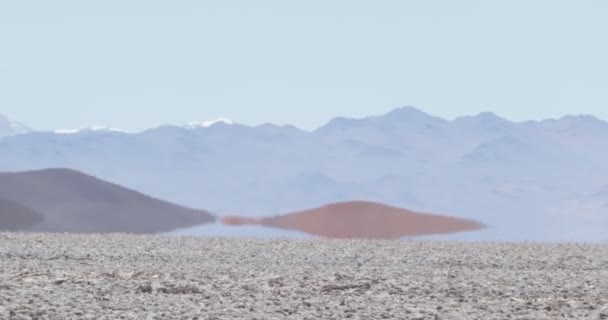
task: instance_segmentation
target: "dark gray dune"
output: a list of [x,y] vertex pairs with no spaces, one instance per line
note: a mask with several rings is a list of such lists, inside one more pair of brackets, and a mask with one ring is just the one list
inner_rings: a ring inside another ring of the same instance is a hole
[[45,216],[31,209],[7,199],[0,198],[0,231],[16,231],[31,227],[43,221]]
[[[36,224],[21,224],[17,230],[24,231],[96,233],[124,232],[129,233],[151,233],[164,232],[215,221],[215,217],[205,211],[188,208],[150,197],[143,194],[96,178],[77,171],[66,169],[47,169],[43,170],[13,173],[0,173],[0,198],[6,199],[15,206],[24,207],[16,213],[6,213],[8,220],[26,220],[36,211],[44,218]],[[26,212],[23,208],[29,208],[32,212]]]

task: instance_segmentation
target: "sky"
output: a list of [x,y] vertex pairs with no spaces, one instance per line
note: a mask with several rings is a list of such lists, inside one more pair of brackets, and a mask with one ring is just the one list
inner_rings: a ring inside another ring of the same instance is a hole
[[314,129],[336,116],[359,117],[384,113],[400,106],[414,106],[430,114],[448,118],[488,111],[515,121],[560,117],[567,114],[590,114],[608,120],[608,0],[471,1],[338,0],[272,1],[268,0],[166,1],[143,0],[65,1],[19,1],[0,1],[0,113],[37,129],[77,128],[96,125],[136,130],[167,124],[178,124],[227,117],[237,122],[252,125],[270,122]]

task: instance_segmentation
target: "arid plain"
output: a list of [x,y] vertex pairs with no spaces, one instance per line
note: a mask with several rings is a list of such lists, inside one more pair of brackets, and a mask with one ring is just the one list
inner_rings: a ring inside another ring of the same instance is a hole
[[197,238],[191,237],[153,236],[0,233],[0,319],[608,319],[608,246],[587,244],[477,243],[418,241],[330,240]]

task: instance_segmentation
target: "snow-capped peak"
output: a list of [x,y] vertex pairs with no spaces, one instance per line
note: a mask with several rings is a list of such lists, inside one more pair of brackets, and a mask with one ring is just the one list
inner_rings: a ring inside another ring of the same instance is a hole
[[31,131],[31,129],[24,125],[18,122],[12,121],[1,115],[0,116],[0,137],[7,136],[23,134],[27,133]]
[[24,125],[18,122],[11,121],[10,124],[10,126],[13,132],[13,134],[23,134],[27,133],[31,131],[31,129]]
[[222,123],[230,125],[234,124],[234,123],[231,119],[224,117],[220,117],[214,120],[199,122],[191,122],[186,125],[185,128],[192,129],[201,128],[207,128],[213,126],[213,125],[218,123]]
[[[104,126],[92,126],[90,127],[81,128],[75,129],[59,129],[51,131],[56,134],[75,134],[87,132],[107,132],[130,133],[137,133],[135,132],[118,128],[112,128]],[[206,128],[218,123],[222,123],[230,125],[234,124],[232,120],[224,117],[219,118],[214,120],[209,121],[197,122],[191,122],[182,127],[186,129]]]
[[127,133],[131,133],[131,132],[123,129],[104,127],[106,126],[93,126],[84,128],[76,129],[60,129],[52,131],[56,134],[75,134],[83,132],[114,132]]

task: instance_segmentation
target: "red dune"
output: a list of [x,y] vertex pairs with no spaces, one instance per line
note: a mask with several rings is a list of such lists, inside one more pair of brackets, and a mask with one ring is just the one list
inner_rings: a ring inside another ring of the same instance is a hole
[[221,222],[226,225],[235,226],[252,225],[256,225],[261,223],[261,220],[257,218],[244,217],[234,216],[229,216],[221,218]]
[[[394,239],[403,237],[453,233],[457,232],[477,230],[483,228],[482,224],[474,221],[452,217],[420,213],[372,202],[355,201],[351,202],[332,204],[318,208],[279,216],[264,218],[254,223],[266,226],[300,231],[328,238]],[[230,221],[247,222],[247,218],[230,217]]]

